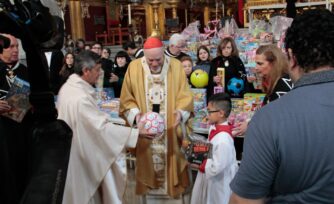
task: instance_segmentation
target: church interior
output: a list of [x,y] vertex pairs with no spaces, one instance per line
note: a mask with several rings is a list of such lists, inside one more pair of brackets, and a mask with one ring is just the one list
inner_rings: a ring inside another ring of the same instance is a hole
[[[88,42],[99,41],[106,45],[121,45],[125,41],[140,37],[144,39],[149,36],[159,36],[166,41],[171,34],[181,32],[190,23],[196,21],[200,22],[199,27],[200,33],[204,32],[204,28],[210,21],[219,20],[226,18],[234,18],[240,28],[247,28],[251,19],[268,19],[272,16],[281,15],[287,15],[286,5],[288,1],[282,0],[105,0],[57,0],[58,4],[63,9],[66,28],[65,29],[66,35],[70,35],[73,40],[81,38]],[[331,9],[333,1],[327,0],[298,0],[296,5],[297,7],[297,12],[314,8],[326,8]]]

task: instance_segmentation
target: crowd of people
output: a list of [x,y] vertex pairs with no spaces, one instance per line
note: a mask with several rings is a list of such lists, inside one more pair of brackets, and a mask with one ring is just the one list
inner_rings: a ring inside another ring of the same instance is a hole
[[[334,203],[334,175],[332,150],[334,126],[330,122],[334,113],[334,14],[326,10],[310,10],[296,17],[286,33],[285,46],[285,53],[275,45],[261,45],[256,52],[256,71],[262,78],[262,90],[255,90],[242,62],[233,38],[227,36],[218,44],[216,57],[212,59],[209,49],[205,46],[198,47],[196,63],[184,51],[186,41],[181,34],[172,34],[167,49],[159,38],[148,37],[141,49],[132,42],[125,43],[114,59],[110,59],[111,50],[98,42],[87,45],[83,39],[67,42],[65,55],[59,51],[45,51],[45,58],[48,63],[52,91],[58,96],[57,102],[58,116],[70,126],[73,132],[73,138],[63,203],[73,204],[80,203],[123,203],[126,184],[126,166],[124,158],[124,150],[131,147],[137,159],[136,170],[136,195],[163,194],[173,198],[178,198],[184,194],[192,183],[189,179],[189,167],[199,170],[192,189],[191,203],[225,204],[254,203]],[[189,77],[195,69],[200,69],[207,73],[209,80],[205,88],[208,100],[207,110],[209,123],[208,141],[212,144],[212,157],[205,160],[199,165],[189,164],[181,151],[182,136],[175,130],[187,124],[192,116],[193,108],[193,98],[190,90],[193,86]],[[11,39],[11,45],[0,54],[0,125],[1,131],[21,137],[29,126],[29,113],[22,123],[16,123],[1,115],[11,109],[5,99],[15,76],[28,80],[26,67],[18,62],[18,43],[15,37],[7,34],[1,34]],[[227,120],[232,108],[231,97],[242,98],[244,94],[262,91],[265,95],[263,106],[252,119],[236,124],[233,129]],[[113,124],[109,115],[100,111],[96,104],[95,86],[102,72],[103,76],[103,87],[113,89],[116,98],[120,98],[120,114],[126,121],[127,127]],[[141,117],[148,112],[157,112],[164,118],[166,126],[163,135],[158,137],[149,133],[140,121]],[[233,137],[245,135],[244,150],[240,168],[237,163]],[[243,92],[237,93],[228,90],[225,84],[233,78],[241,79],[244,83]],[[14,186],[8,186],[13,189],[10,193],[13,197],[22,194],[23,190]],[[16,150],[11,158],[26,162],[19,156],[24,150]],[[2,141],[3,148],[13,148],[13,142]],[[17,163],[12,167],[0,168],[5,172],[17,168]],[[217,86],[223,87],[223,93],[214,93]],[[224,75],[219,74],[219,68],[224,68]],[[13,178],[8,177],[6,182],[13,183]],[[10,200],[16,204],[19,198]]]

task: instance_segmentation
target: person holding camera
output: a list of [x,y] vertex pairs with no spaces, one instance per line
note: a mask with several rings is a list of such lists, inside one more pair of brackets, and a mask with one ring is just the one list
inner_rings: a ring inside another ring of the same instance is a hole
[[0,146],[0,161],[2,168],[0,168],[0,180],[2,181],[0,187],[0,195],[2,203],[18,203],[24,192],[27,180],[27,172],[28,161],[26,153],[28,148],[26,143],[29,138],[25,135],[29,130],[30,125],[32,121],[31,118],[31,112],[26,115],[21,123],[19,123],[7,117],[3,116],[3,114],[10,111],[11,107],[5,99],[10,88],[16,77],[20,78],[27,81],[28,79],[28,68],[19,62],[19,47],[18,40],[13,36],[9,34],[0,34],[1,36],[10,39],[10,44],[6,49],[4,46],[0,55],[0,133],[1,137]]

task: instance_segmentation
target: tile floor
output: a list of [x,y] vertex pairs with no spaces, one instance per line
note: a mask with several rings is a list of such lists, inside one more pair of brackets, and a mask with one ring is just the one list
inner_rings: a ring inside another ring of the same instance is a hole
[[125,198],[124,203],[125,204],[189,204],[190,202],[190,193],[186,194],[183,198],[177,199],[171,199],[167,197],[147,196],[146,197],[146,198],[139,196],[135,194],[135,171],[133,167],[128,164],[128,178],[127,187],[124,198]]

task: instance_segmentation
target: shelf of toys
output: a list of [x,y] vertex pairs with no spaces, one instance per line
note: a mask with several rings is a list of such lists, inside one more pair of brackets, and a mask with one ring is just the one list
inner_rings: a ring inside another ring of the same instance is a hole
[[[181,34],[187,39],[187,46],[185,52],[192,58],[193,62],[197,62],[197,48],[202,45],[207,46],[210,51],[210,55],[213,59],[216,55],[217,49],[216,49],[219,43],[221,38],[228,36],[232,36],[238,28],[238,27],[234,19],[230,19],[214,20],[208,22],[204,29],[205,33],[200,33],[198,27],[200,26],[199,21],[192,22],[183,30]],[[224,26],[221,25],[224,24]]]
[[[261,93],[246,93],[243,98],[232,98],[232,110],[228,120],[231,125],[236,125],[240,122],[246,121],[251,119],[251,118],[257,110],[261,108],[265,95]],[[201,134],[208,134],[208,128],[209,126],[207,118],[206,99],[206,89],[197,89],[193,88],[195,89],[191,89],[193,94],[194,100],[194,109],[193,128],[193,132]]]
[[111,116],[110,120],[114,123],[122,125],[125,125],[126,123],[124,119],[120,117],[119,116],[119,112],[120,102],[118,98],[114,98],[114,93],[112,88],[98,88],[97,87],[96,92],[97,103],[100,110],[110,115]]
[[[197,48],[201,45],[205,45],[209,48],[212,57],[216,57],[216,48],[221,39],[228,36],[234,38],[239,51],[239,55],[245,66],[248,77],[254,77],[255,79],[253,83],[255,89],[261,89],[262,82],[255,72],[255,57],[257,48],[261,45],[275,42],[284,52],[284,35],[285,31],[291,23],[292,19],[280,16],[270,18],[270,22],[258,20],[253,21],[248,29],[239,29],[233,19],[227,20],[224,21],[224,27],[221,26],[222,22],[216,23],[213,32],[201,34],[198,30],[198,26],[197,22],[190,24],[182,33],[187,39],[187,51],[186,53],[192,57],[194,62],[198,61],[196,58]],[[233,109],[228,121],[232,124],[236,124],[245,120],[249,120],[255,112],[261,105],[265,95],[260,93],[246,93],[242,99],[232,99]],[[206,106],[206,89],[192,89],[194,98],[194,111],[193,128],[194,132],[207,135],[208,129]]]
[[205,45],[209,48],[212,59],[216,56],[217,49],[216,49],[221,39],[225,37],[234,37],[239,53],[239,55],[245,66],[248,77],[255,77],[254,86],[257,89],[261,89],[261,82],[254,71],[255,65],[255,56],[257,48],[261,45],[266,44],[274,43],[285,52],[284,47],[285,30],[293,23],[291,18],[280,16],[276,16],[269,19],[269,21],[265,20],[255,20],[251,22],[248,29],[239,29],[234,19],[223,19],[218,23],[214,20],[214,28],[210,30],[208,28],[206,33],[200,33],[198,29],[198,22],[191,23],[182,33],[187,40],[186,54],[190,55],[195,63],[197,60],[197,48],[201,45]]
[[[272,16],[281,15],[285,15],[286,13],[287,3],[284,2],[286,1],[280,0],[248,0],[245,6],[244,13],[244,18],[245,24],[247,27],[249,22],[250,23],[254,20],[260,19],[264,19],[265,18],[269,20]],[[332,5],[331,0],[298,0],[295,4],[298,13],[303,11],[304,10],[318,8],[325,8],[331,11],[332,9]]]

